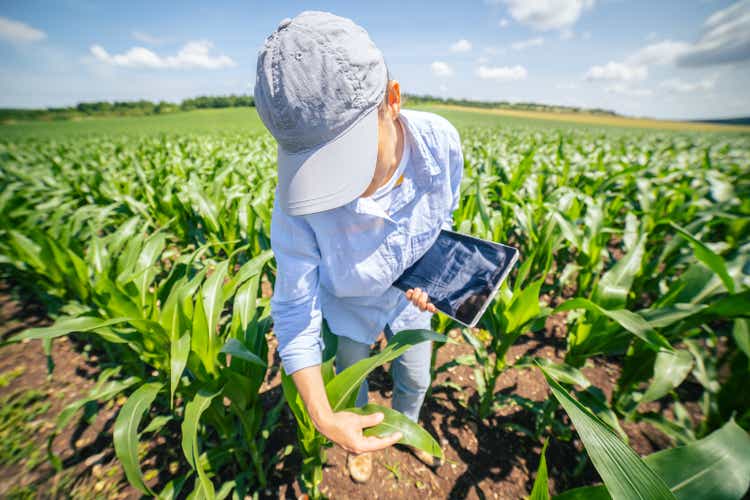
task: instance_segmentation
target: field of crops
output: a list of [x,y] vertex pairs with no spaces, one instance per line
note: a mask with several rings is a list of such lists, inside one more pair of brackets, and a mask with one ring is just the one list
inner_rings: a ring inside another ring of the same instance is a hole
[[[358,385],[416,342],[435,338],[434,382],[419,425],[374,403],[359,411],[387,411],[386,423],[369,430],[376,433],[404,428],[404,441],[447,459],[435,474],[454,483],[446,486],[384,461],[392,497],[409,495],[531,498],[743,498],[750,484],[750,266],[750,134],[667,132],[501,122],[473,127],[465,116],[459,125],[466,163],[455,229],[519,247],[520,263],[477,329],[462,328],[437,315],[431,331],[403,331],[370,358],[335,376],[333,350],[324,354],[323,374],[331,404],[337,411],[353,407]],[[39,303],[53,324],[4,334],[0,367],[12,367],[18,348],[40,341],[50,361],[63,341],[92,360],[90,389],[48,418],[43,450],[31,459],[15,448],[0,447],[0,466],[21,476],[41,466],[56,474],[83,462],[68,429],[84,429],[108,408],[114,411],[103,433],[123,471],[119,489],[167,498],[237,498],[276,495],[285,477],[311,497],[370,496],[372,486],[341,485],[330,466],[336,450],[313,426],[289,377],[280,372],[268,307],[276,272],[268,233],[275,176],[275,142],[260,131],[118,133],[97,130],[92,120],[86,134],[35,133],[33,127],[4,135],[0,142],[0,274],[13,300]],[[446,427],[436,426],[430,412],[443,398],[456,404],[441,422],[472,434],[478,460],[466,458]],[[0,386],[2,408],[11,408],[27,394],[10,379]],[[29,423],[2,412],[0,438]],[[633,440],[633,429],[648,429],[653,442],[649,454]],[[526,474],[506,489],[502,472],[509,463]],[[534,395],[520,390],[524,378],[541,381]],[[51,380],[64,367],[48,362]]]

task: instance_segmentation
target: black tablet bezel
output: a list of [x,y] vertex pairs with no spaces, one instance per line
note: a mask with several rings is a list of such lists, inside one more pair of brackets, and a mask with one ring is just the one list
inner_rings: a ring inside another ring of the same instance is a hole
[[[475,327],[485,312],[491,302],[497,294],[502,284],[507,278],[511,270],[517,262],[519,256],[519,252],[517,248],[481,238],[468,234],[446,229],[441,229],[441,232],[451,233],[462,237],[480,241],[484,243],[498,247],[502,247],[505,252],[510,248],[513,252],[509,262],[504,271],[498,278],[487,298],[470,323],[467,323],[458,318],[439,309],[440,312],[450,317],[459,323],[470,328]],[[404,290],[397,286],[402,291]]]

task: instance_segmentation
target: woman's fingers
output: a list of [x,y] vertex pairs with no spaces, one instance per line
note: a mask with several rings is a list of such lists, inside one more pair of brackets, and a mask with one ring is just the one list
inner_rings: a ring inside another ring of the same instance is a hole
[[363,436],[363,437],[358,447],[363,452],[369,452],[383,449],[396,443],[403,437],[403,433],[400,431],[382,437],[370,436]]
[[437,312],[437,308],[429,301],[429,296],[426,291],[424,291],[419,288],[413,288],[415,289],[410,289],[405,292],[407,299],[411,301],[414,305],[418,307],[423,311],[428,311],[433,313]]

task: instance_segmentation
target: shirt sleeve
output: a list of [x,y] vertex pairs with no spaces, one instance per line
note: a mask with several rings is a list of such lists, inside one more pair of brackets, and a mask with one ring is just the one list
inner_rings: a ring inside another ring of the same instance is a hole
[[449,161],[449,180],[451,187],[452,198],[449,206],[449,210],[441,229],[451,230],[453,226],[453,212],[458,208],[460,197],[460,187],[463,176],[464,165],[464,161],[460,137],[458,132],[451,124],[449,137],[450,135],[451,139]]
[[278,340],[278,350],[284,370],[289,374],[303,368],[321,363],[323,350],[325,345],[321,333],[322,316],[319,301],[319,270],[320,254],[314,232],[307,221],[302,216],[290,216],[274,201],[270,232],[271,246],[275,256],[277,268],[277,274],[270,303],[275,335]]

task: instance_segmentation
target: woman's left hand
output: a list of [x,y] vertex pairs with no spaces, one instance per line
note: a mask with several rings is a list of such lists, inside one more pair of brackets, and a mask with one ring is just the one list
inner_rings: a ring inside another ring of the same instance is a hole
[[406,296],[412,303],[418,307],[423,311],[428,311],[433,313],[437,312],[437,308],[429,301],[429,297],[427,293],[419,288],[414,288],[406,291]]

